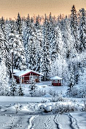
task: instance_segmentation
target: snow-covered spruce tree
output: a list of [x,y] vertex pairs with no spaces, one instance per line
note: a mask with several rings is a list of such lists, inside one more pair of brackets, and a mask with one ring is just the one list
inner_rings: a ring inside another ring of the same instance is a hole
[[23,44],[22,33],[22,20],[19,13],[18,14],[15,26],[16,26],[15,29],[15,31],[13,35],[14,37],[11,38],[13,39],[10,38],[13,43],[14,41],[13,46],[15,42],[15,48],[16,46],[17,50],[15,49],[13,50],[17,52],[16,53],[14,56],[14,64],[15,68],[20,69],[25,69],[26,67],[26,61],[24,48]]
[[30,83],[29,89],[29,92],[32,98],[35,94],[36,90],[37,86],[36,87],[35,82],[33,78],[33,76],[30,81],[31,85]]
[[57,42],[57,38],[56,40],[57,34],[55,28],[56,26],[54,22],[54,20],[50,12],[49,17],[49,22],[47,32],[48,30],[47,38],[48,36],[49,48],[49,56],[51,61],[55,61],[57,53],[56,48]]
[[78,57],[77,53],[75,57],[70,57],[70,58],[68,62],[68,66],[69,76],[69,80],[68,84],[70,88],[70,91],[71,89],[74,85],[78,84],[79,74],[79,69],[78,62],[79,64],[77,57],[78,59]]
[[0,58],[4,58],[5,60],[6,56],[6,50],[7,52],[6,48],[6,44],[7,46],[3,32],[0,26]]
[[[76,80],[79,80],[75,78],[78,78],[78,71],[76,75],[76,73],[75,66],[77,70],[78,69],[75,64],[75,60],[77,59],[75,59],[77,55],[77,52],[75,46],[75,40],[73,34],[71,36],[72,31],[70,25],[71,27],[70,19],[67,19],[67,17],[64,19],[63,19],[59,22],[57,28],[59,25],[60,31],[58,28],[57,30],[58,34],[57,38],[58,44],[58,50],[60,51],[58,51],[62,57],[65,61],[66,64],[63,64],[63,68],[65,70],[62,75],[63,75],[62,78],[63,76],[63,81],[64,79],[66,83],[67,81],[67,85],[72,85],[71,88],[73,85],[73,81],[75,86],[76,83]],[[67,67],[64,68],[64,66],[65,66]],[[61,44],[62,42],[62,46]]]
[[49,51],[49,45],[48,34],[49,32],[48,31],[49,23],[47,18],[45,14],[45,20],[43,26],[43,32],[44,38],[43,36],[42,50],[42,72],[44,76],[43,79],[45,81],[49,79],[49,74],[50,70],[49,72],[50,68],[50,64]]
[[41,55],[42,51],[41,47],[43,36],[42,31],[42,27],[39,22],[40,17],[36,17],[36,22],[34,23],[32,22],[29,16],[29,14],[27,18],[24,22],[23,25],[24,25],[23,28],[23,39],[25,50],[26,60],[27,64],[27,68],[32,69],[38,71],[40,71],[40,65],[41,63],[40,64],[41,59]]
[[[68,68],[67,69],[69,71],[66,71],[66,69],[64,70],[67,72],[68,76],[66,76],[66,80],[71,80],[75,82],[75,84],[78,83],[78,75],[79,77],[78,72],[77,59],[76,61],[78,54],[74,45],[75,45],[74,42],[75,41],[73,37],[73,35],[71,35],[70,20],[66,18],[66,20],[65,18],[61,24],[62,26],[61,33],[62,31],[62,38],[64,42],[64,44],[62,48],[64,48],[63,51],[63,56],[61,56],[65,59],[63,60],[66,60]],[[68,85],[70,85],[70,82],[72,81],[67,81]],[[64,75],[63,78],[65,77]],[[74,75],[74,79],[73,77]]]
[[20,36],[21,34],[22,36],[22,20],[19,13],[18,14],[16,22],[16,30]]
[[51,62],[53,63],[49,66],[51,67],[50,77],[57,76],[58,76],[62,77],[64,82],[63,83],[64,85],[68,85],[69,80],[69,76],[68,65],[66,61],[63,57],[60,56],[60,54],[58,54],[58,57],[55,62]]
[[29,61],[28,59],[29,63],[28,61],[29,65],[29,69],[35,70],[36,68],[36,51],[35,42],[35,38],[34,37],[30,39],[29,46]]
[[25,49],[25,53],[26,57],[27,67],[28,69],[32,69],[35,70],[36,68],[36,46],[37,48],[36,44],[37,46],[36,41],[36,35],[34,34],[36,34],[34,25],[35,24],[31,23],[30,17],[29,19],[29,15],[26,20],[25,27],[25,29],[23,29],[23,40]]
[[27,17],[24,21],[23,19],[22,29],[23,41],[23,42],[26,54],[26,58],[28,54],[28,41],[32,30],[31,29],[31,20],[29,15],[29,13]]
[[75,6],[73,4],[71,11],[71,27],[72,33],[74,36],[75,37],[76,37],[77,25],[78,25],[77,20],[77,16]]
[[18,92],[16,80],[15,80],[13,76],[12,80],[11,78],[9,83],[10,85],[10,96],[18,96]]
[[62,37],[62,33],[61,29],[60,24],[58,24],[55,30],[56,30],[56,35],[57,33],[56,39],[57,43],[56,44],[57,56],[58,58],[58,53],[63,57],[65,54],[65,50],[64,43]]
[[18,50],[16,54],[15,52],[14,59],[14,65],[16,69],[20,69],[21,70],[26,69],[26,60],[25,53],[22,41],[21,42],[21,37],[19,37],[16,39],[16,43],[19,43],[17,44],[18,46],[17,50]]
[[42,47],[43,39],[43,35],[42,30],[43,32],[43,27],[44,26],[40,25],[40,17],[38,17],[40,16],[36,17],[36,22],[34,28],[35,26],[35,31],[34,29],[35,33],[34,35],[36,39],[35,48],[36,46],[36,69],[34,70],[41,72],[41,67],[42,63],[41,65],[42,57]]
[[81,13],[80,18],[80,23],[79,27],[80,31],[79,30],[80,34],[80,42],[79,51],[81,52],[85,50],[86,48],[86,12],[84,8],[83,7],[80,11],[80,15]]
[[0,19],[0,23],[1,29],[2,30],[4,35],[5,35],[5,21],[3,17]]
[[[71,35],[70,20],[66,18],[64,19],[58,24],[60,29],[60,30],[58,28],[57,33],[58,31],[59,30],[59,31],[58,35],[60,36],[56,36],[59,38],[61,39],[57,39],[59,43],[58,42],[58,47],[60,50],[60,52],[65,60],[67,59],[68,60],[76,54],[76,49],[74,47],[74,39],[72,35]],[[62,46],[61,44],[60,41],[61,42],[63,42]],[[59,34],[60,33],[62,34]]]
[[38,16],[37,15],[35,25],[36,29],[40,29],[40,25],[39,20],[40,22],[40,17]]
[[1,55],[4,60],[5,58],[5,62],[7,69],[8,74],[9,72],[9,65],[8,61],[9,59],[8,55],[9,51],[9,47],[8,43],[6,39],[6,35],[5,34],[1,28],[1,23],[0,26],[0,57]]
[[71,64],[69,66],[70,73],[69,82],[69,89],[67,89],[71,91],[71,90],[74,85],[75,85],[74,72],[73,62],[71,62]]
[[6,38],[7,42],[8,41],[8,37],[10,32],[11,32],[11,25],[9,20],[6,20],[5,28]]
[[29,60],[29,54],[30,56],[29,49],[29,39],[31,35],[32,30],[31,27],[31,23],[29,15],[28,15],[25,21],[23,21],[23,25],[22,29],[23,33],[23,42],[25,51],[26,61],[27,68],[29,68],[29,63],[30,65]]
[[[6,38],[7,42],[9,39],[9,34],[11,33],[15,33],[16,27],[16,22],[13,20],[6,20],[5,26]],[[9,44],[8,43],[8,45],[9,45]]]
[[6,65],[7,57],[8,49],[7,51],[8,46],[7,48],[7,42],[5,38],[4,34],[1,28],[1,25],[0,28],[0,87],[1,93],[0,94],[4,95],[8,95],[9,90],[8,86],[9,87],[8,81],[9,81],[8,69]]
[[23,96],[24,95],[23,90],[21,85],[20,83],[18,90],[18,94],[19,96]]
[[10,54],[11,56],[13,51],[14,54],[13,59],[13,62],[14,68],[18,69],[22,70],[20,69],[25,69],[26,67],[26,60],[25,56],[24,47],[22,43],[21,37],[17,34],[16,35],[16,31],[15,33],[10,33],[8,39],[9,37],[8,41],[9,43],[9,58],[12,65],[12,56],[11,57]]
[[[66,61],[64,61],[65,57],[64,59],[65,55],[64,57],[65,53],[65,50],[64,43],[62,39],[62,34],[59,24],[58,24],[55,30],[56,32],[56,36],[57,34],[56,39],[56,43],[55,48],[56,46],[56,52],[55,56],[56,60],[52,61],[51,62],[51,66],[50,64],[51,68],[50,76],[54,76],[52,75],[56,76],[57,75],[63,78],[64,78],[63,74],[63,72],[64,74],[63,69],[67,67],[65,67],[66,65]],[[54,69],[54,73],[53,71]]]
[[[15,31],[14,27],[15,29],[14,25],[15,27],[14,22],[15,21],[10,20],[6,20],[5,29],[5,36],[7,44],[6,45],[5,44],[7,53],[6,56],[6,65],[8,69],[9,73],[10,73],[11,66],[12,64],[11,65],[12,61],[12,55],[11,50],[13,47],[12,41],[10,44],[9,39],[9,35],[12,34],[13,35]],[[11,38],[12,38],[12,37],[11,36]]]
[[78,84],[79,80],[79,71],[78,62],[77,58],[79,57],[75,57],[75,59],[71,59],[71,61],[69,63],[69,84],[68,82],[69,86],[68,92],[71,92],[72,88],[77,84]]
[[71,11],[71,17],[70,22],[71,24],[70,25],[72,33],[74,40],[75,40],[74,45],[77,51],[78,51],[79,46],[78,45],[78,39],[79,41],[78,36],[78,26],[77,17],[77,13],[74,5],[73,4]]
[[3,58],[1,59],[0,68],[0,95],[5,95],[3,96],[8,95],[9,95],[9,85],[8,80],[9,82],[9,77],[7,73],[7,69],[5,63],[5,59]]

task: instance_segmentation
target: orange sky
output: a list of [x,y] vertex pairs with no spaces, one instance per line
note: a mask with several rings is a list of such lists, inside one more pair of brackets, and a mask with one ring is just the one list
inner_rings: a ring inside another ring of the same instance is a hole
[[81,9],[82,8],[86,8],[86,0],[0,0],[0,17],[3,16],[5,18],[13,18],[17,16],[18,12],[19,12],[21,16],[27,16],[28,12],[30,15],[31,16],[35,15],[33,14],[37,15],[40,14],[38,15],[43,15],[46,14],[44,13],[49,14],[51,11],[52,15],[56,15],[56,16],[60,14],[65,14],[65,15],[70,13],[71,8],[73,4],[75,5],[77,10]]

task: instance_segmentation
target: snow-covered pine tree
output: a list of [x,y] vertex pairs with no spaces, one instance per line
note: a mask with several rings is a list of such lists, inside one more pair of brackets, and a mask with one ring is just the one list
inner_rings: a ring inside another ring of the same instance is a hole
[[9,95],[9,85],[8,80],[9,82],[9,77],[7,73],[7,69],[5,63],[5,59],[3,58],[1,59],[0,68],[0,95],[5,95],[3,96],[8,95]]
[[0,26],[0,58],[6,58],[6,43],[4,35],[2,30]]
[[[12,41],[10,44],[9,39],[9,35],[11,35],[9,34],[14,35],[15,31],[15,21],[11,20],[6,20],[5,29],[5,35],[7,44],[6,47],[7,52],[6,57],[6,65],[8,69],[9,73],[11,68],[12,63],[11,65],[12,61],[12,55],[11,50],[13,47]],[[12,37],[11,36],[11,38],[12,38]]]
[[57,42],[57,38],[56,40],[57,34],[55,28],[56,26],[54,22],[54,20],[51,14],[50,12],[49,16],[49,20],[48,31],[47,29],[48,33],[47,37],[48,35],[48,38],[49,42],[48,40],[49,44],[49,51],[50,59],[51,61],[55,61],[57,53],[56,48]]
[[18,90],[18,94],[19,96],[23,96],[24,95],[23,90],[21,85],[20,83]]
[[36,69],[36,52],[35,41],[35,37],[34,37],[30,39],[29,46],[29,63],[28,61],[29,65],[29,69],[34,70]]
[[[9,45],[9,55],[12,55],[12,51],[14,53],[13,60],[13,64],[15,69],[21,69],[19,70],[27,68],[26,67],[26,60],[25,55],[24,48],[21,38],[18,34],[14,33],[10,33],[8,38],[10,39],[8,39]],[[11,64],[12,64],[12,56],[9,56]]]
[[22,29],[23,33],[23,42],[25,51],[26,61],[27,68],[29,68],[29,54],[30,56],[29,51],[29,38],[31,34],[32,31],[31,26],[31,22],[29,14],[28,15],[25,21],[23,21],[23,25]]
[[[58,52],[63,57],[64,56],[65,57],[65,43],[64,43],[64,38],[63,37],[66,37],[64,36],[64,31],[62,30],[62,26],[63,26],[63,28],[64,28],[64,25],[61,22],[58,23],[55,30],[56,30],[56,34],[57,36],[56,36],[56,41],[58,42],[56,43],[57,56],[58,56]],[[62,25],[61,25],[62,24]],[[65,30],[65,29],[64,29]]]
[[79,30],[80,34],[80,42],[79,51],[81,52],[85,50],[86,48],[86,12],[84,8],[83,7],[80,11],[80,15],[81,13],[80,18],[80,28],[79,26],[80,32]]
[[72,33],[73,36],[75,41],[74,44],[75,47],[78,52],[78,46],[79,48],[78,43],[78,27],[77,16],[77,12],[75,6],[73,5],[71,10],[71,14],[70,25]]
[[33,78],[33,76],[30,81],[31,85],[30,83],[29,90],[29,92],[32,98],[34,95],[37,87]]
[[9,74],[10,73],[9,70],[9,65],[8,61],[9,59],[8,55],[9,51],[9,46],[4,33],[3,32],[1,28],[1,25],[0,28],[0,59],[5,61],[5,64],[7,68],[7,73]]
[[24,20],[23,21],[22,28],[23,42],[26,53],[27,53],[27,49],[29,49],[27,47],[30,33],[31,29],[31,25],[30,27],[31,23],[31,22],[29,14],[28,14],[27,18]]
[[64,42],[65,52],[67,60],[68,60],[75,57],[77,53],[77,52],[74,46],[74,41],[75,41],[73,37],[73,35],[71,35],[71,31],[70,24],[71,24],[69,19],[66,18],[64,21],[64,26],[66,26],[62,28],[64,28],[64,31],[62,31],[63,40]]
[[16,30],[20,36],[21,34],[22,36],[22,20],[19,13],[18,14],[16,22]]
[[10,83],[9,81],[10,87],[10,95],[13,96],[17,96],[18,94],[17,84],[15,79],[14,78],[10,79]]
[[0,25],[4,35],[5,35],[5,21],[3,17],[0,19]]
[[35,70],[36,68],[36,34],[34,26],[33,22],[32,24],[31,21],[28,15],[25,25],[25,29],[23,30],[23,34],[24,38],[23,38],[25,50],[26,55],[25,53],[26,57],[27,67],[28,69],[32,69]]
[[40,25],[39,20],[40,22],[40,17],[38,16],[37,15],[35,25],[36,29],[40,29]]
[[38,17],[40,16],[36,17],[36,22],[34,28],[35,26],[35,35],[34,35],[36,39],[35,48],[36,46],[36,66],[35,70],[41,72],[41,63],[42,59],[41,61],[42,57],[42,45],[43,39],[43,35],[42,30],[43,32],[43,27],[40,23],[40,17]]
[[45,14],[45,20],[43,26],[43,32],[44,38],[43,36],[42,50],[42,72],[44,76],[43,79],[45,81],[49,79],[50,65],[49,51],[49,43],[48,36],[49,30],[48,32],[49,22],[47,17]]
[[71,11],[71,27],[72,33],[76,39],[76,37],[77,25],[78,24],[77,21],[77,16],[75,6],[73,4]]

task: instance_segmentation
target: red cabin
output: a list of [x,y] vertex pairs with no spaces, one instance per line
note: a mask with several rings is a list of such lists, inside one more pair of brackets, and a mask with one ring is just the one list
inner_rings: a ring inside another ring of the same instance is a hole
[[55,86],[61,86],[62,84],[62,78],[61,78],[57,76],[51,78],[52,82],[52,85]]
[[28,69],[24,71],[22,69],[20,72],[16,72],[14,75],[14,79],[15,78],[17,83],[21,83],[19,82],[24,83],[30,83],[31,78],[33,78],[35,82],[39,82],[41,78],[42,75],[43,77],[43,75],[35,71],[31,70],[28,70]]

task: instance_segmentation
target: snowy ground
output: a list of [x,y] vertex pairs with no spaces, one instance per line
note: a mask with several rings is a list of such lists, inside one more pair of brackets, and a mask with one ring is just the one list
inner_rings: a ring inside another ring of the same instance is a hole
[[[51,97],[53,96],[48,96],[46,95],[42,97],[28,97],[29,93],[28,90],[29,84],[24,84],[22,85],[25,95],[26,96],[21,97],[15,96],[17,97],[5,96],[0,96],[0,129],[86,129],[86,99],[84,98],[66,98],[65,93],[66,95],[67,87],[68,86],[55,87],[51,86],[51,82],[43,82],[35,84],[37,85],[39,90],[46,90],[46,94],[50,93],[49,92],[49,90],[51,90],[59,94],[61,94],[62,95],[54,98]],[[61,96],[65,96],[65,98],[63,97]]]
[[14,106],[10,105],[12,106],[7,105],[3,107],[0,107],[0,129],[86,129],[86,112],[75,112],[61,113],[63,114],[58,113],[54,113],[50,112],[51,113],[36,112],[36,111],[34,112],[33,106],[35,105],[30,103],[27,105],[28,104],[20,105],[21,111],[19,111],[19,108],[17,113],[17,105]]
[[51,81],[47,82],[49,81],[45,82],[37,83],[37,85],[38,87],[43,89],[47,91],[48,93],[49,90],[56,91],[59,93],[65,94],[66,90],[67,92],[68,87],[66,86],[61,85],[63,86],[52,86]]
[[[21,100],[20,97],[0,97],[0,129],[86,129],[86,108],[84,103],[85,101],[85,99],[72,99],[74,100],[68,99],[66,98],[60,101],[55,102],[51,102],[50,99],[51,98],[44,98],[47,99],[47,102],[41,102],[41,101],[43,98],[42,97],[38,100],[39,97],[35,98],[33,96],[32,100],[30,97],[21,97]],[[49,112],[45,112],[44,108],[45,106],[46,111],[51,111]],[[20,103],[18,100],[20,99]],[[66,110],[64,109],[68,109],[68,111]],[[3,98],[3,102],[2,100]],[[63,109],[63,113],[62,111]],[[38,102],[35,102],[36,101]]]
[[66,113],[68,114],[64,113],[66,114],[57,114],[53,115],[55,114],[50,115],[46,114],[47,115],[30,115],[26,114],[22,115],[18,115],[14,114],[16,115],[4,114],[6,115],[2,114],[0,116],[0,129],[86,129],[86,113]]
[[[48,94],[49,94],[50,91],[52,91],[58,94],[60,94],[64,96],[65,96],[66,92],[68,88],[67,86],[53,86],[51,85],[51,81],[45,81],[44,83],[44,81],[40,83],[36,83],[37,89],[39,91],[45,91],[47,95]],[[22,84],[23,90],[25,95],[28,96],[29,96],[29,89],[28,88],[30,84]]]

